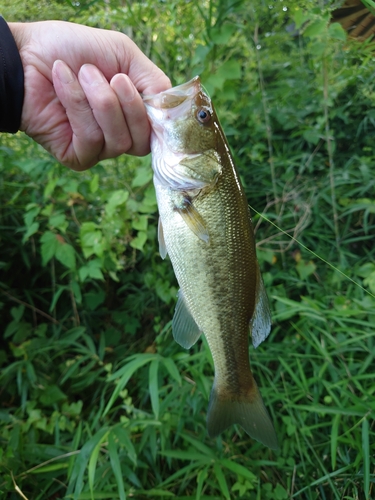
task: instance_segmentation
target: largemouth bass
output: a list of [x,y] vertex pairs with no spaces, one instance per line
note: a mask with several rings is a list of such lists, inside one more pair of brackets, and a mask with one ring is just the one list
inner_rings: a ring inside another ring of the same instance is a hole
[[191,81],[153,96],[143,96],[152,129],[151,142],[152,162],[159,213],[159,247],[162,258],[169,254],[180,287],[172,328],[174,339],[185,348],[190,348],[204,332],[214,360],[215,374],[207,415],[207,428],[210,436],[215,437],[232,424],[239,424],[253,438],[272,448],[277,449],[277,437],[250,368],[249,355],[249,331],[255,348],[269,335],[271,324],[268,303],[256,256],[254,234],[247,201],[225,137],[211,101],[197,77]]

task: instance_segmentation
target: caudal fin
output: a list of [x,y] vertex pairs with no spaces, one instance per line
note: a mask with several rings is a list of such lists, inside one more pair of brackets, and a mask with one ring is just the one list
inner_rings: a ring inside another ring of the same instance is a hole
[[257,440],[272,449],[278,449],[277,437],[274,428],[259,391],[256,386],[251,398],[247,400],[236,398],[236,395],[221,395],[214,386],[212,389],[210,399],[207,416],[207,429],[210,437],[216,437],[228,427],[234,424],[240,424],[249,436]]

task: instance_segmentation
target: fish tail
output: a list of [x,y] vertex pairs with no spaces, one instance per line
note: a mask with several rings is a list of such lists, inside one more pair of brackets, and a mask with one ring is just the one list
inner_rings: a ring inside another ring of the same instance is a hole
[[207,429],[210,437],[216,437],[228,427],[234,424],[240,424],[248,435],[252,438],[257,440],[270,448],[274,449],[278,448],[277,436],[269,415],[265,407],[259,390],[255,382],[248,396],[239,398],[238,394],[218,391],[214,384],[211,393],[207,416]]

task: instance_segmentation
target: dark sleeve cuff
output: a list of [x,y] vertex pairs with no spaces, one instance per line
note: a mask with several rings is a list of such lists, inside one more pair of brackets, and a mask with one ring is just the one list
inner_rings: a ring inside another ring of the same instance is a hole
[[24,98],[24,75],[22,63],[17,46],[10,30],[4,19],[0,15],[0,132],[6,132],[15,133],[20,129],[23,102]]

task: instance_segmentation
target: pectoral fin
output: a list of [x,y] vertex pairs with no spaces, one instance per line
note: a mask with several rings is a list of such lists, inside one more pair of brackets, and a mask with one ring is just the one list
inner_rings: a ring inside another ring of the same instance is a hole
[[208,244],[209,236],[205,221],[196,208],[190,196],[187,192],[181,192],[175,191],[171,193],[171,198],[174,208],[181,216],[186,224],[193,233],[199,238]]
[[204,220],[198,211],[187,197],[183,208],[177,207],[175,208],[180,214],[184,221],[192,232],[200,239],[207,243],[209,240],[209,236],[207,228]]
[[185,348],[188,349],[195,344],[202,333],[191,314],[186,303],[181,290],[178,291],[178,299],[172,323],[172,331],[175,341]]
[[158,227],[158,234],[159,248],[159,252],[162,259],[166,259],[165,258],[167,255],[167,250],[164,238],[164,233],[162,223],[160,218],[159,216]]
[[252,342],[255,348],[266,339],[270,332],[271,328],[271,315],[268,300],[258,264],[257,265],[257,281],[255,305],[255,310],[252,318],[250,322],[250,329],[252,338]]

